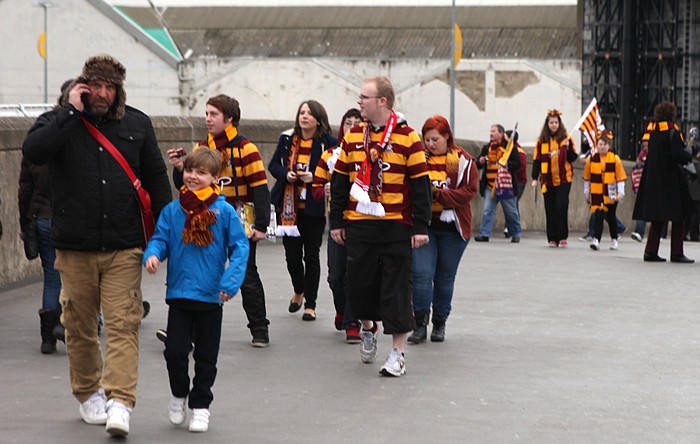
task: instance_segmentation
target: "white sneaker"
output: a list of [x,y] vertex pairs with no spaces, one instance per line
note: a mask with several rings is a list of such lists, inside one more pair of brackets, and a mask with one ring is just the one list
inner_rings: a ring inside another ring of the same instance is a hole
[[594,238],[591,242],[590,247],[592,250],[597,251],[599,250],[599,240],[596,238]]
[[377,345],[376,332],[365,330],[361,327],[360,333],[361,341],[362,339],[360,352],[362,363],[372,363],[376,359],[377,351]]
[[94,393],[85,401],[79,406],[79,411],[84,423],[102,425],[107,423],[106,401],[103,389],[100,389]]
[[586,234],[586,235],[579,237],[578,240],[584,242],[589,242],[593,240],[593,236]]
[[616,239],[612,239],[611,241],[610,250],[617,250],[618,248],[618,240]]
[[110,399],[107,403],[107,411],[106,432],[112,436],[126,436],[129,432],[129,425],[131,409],[127,407],[123,404],[117,401]]
[[187,397],[179,398],[171,395],[171,399],[169,405],[169,419],[171,424],[179,426],[185,423],[186,417],[186,405]]
[[381,375],[399,377],[405,374],[406,370],[405,363],[405,359],[403,353],[399,349],[393,348],[387,358],[386,362],[381,368],[379,372]]
[[643,238],[642,238],[641,234],[637,233],[638,232],[634,232],[631,234],[631,238],[638,242],[642,242]]
[[208,409],[192,409],[192,416],[189,423],[189,432],[206,432],[208,429],[209,419],[210,413]]

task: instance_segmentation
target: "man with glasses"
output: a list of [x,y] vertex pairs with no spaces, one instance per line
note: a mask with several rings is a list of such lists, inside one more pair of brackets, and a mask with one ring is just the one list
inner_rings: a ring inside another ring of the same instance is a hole
[[380,370],[383,376],[402,376],[406,370],[403,352],[408,334],[415,326],[412,303],[411,280],[412,248],[417,248],[428,242],[427,227],[431,217],[431,191],[424,151],[418,134],[408,126],[403,116],[393,110],[395,93],[391,83],[386,77],[373,77],[363,83],[358,102],[364,122],[350,130],[342,142],[331,183],[330,230],[334,241],[348,247],[347,288],[353,311],[362,324],[360,353],[362,362],[373,363],[377,353],[377,321],[382,321],[384,333],[392,336],[392,350]]

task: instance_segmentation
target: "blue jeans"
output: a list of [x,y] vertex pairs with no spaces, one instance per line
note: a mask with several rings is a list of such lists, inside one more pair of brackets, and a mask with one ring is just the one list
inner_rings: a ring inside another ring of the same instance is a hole
[[42,305],[42,310],[59,310],[60,306],[59,301],[59,296],[61,289],[60,273],[54,268],[54,264],[56,257],[55,249],[51,246],[51,219],[47,218],[37,218],[36,221],[37,232],[39,240],[39,252],[43,270],[44,279]]
[[503,210],[508,231],[513,237],[521,237],[521,227],[518,213],[517,200],[514,196],[508,199],[500,199],[494,195],[493,191],[486,189],[484,196],[484,200],[483,213],[480,228],[480,235],[486,237],[490,237],[493,226],[493,218],[497,203],[501,203]]
[[429,240],[428,244],[413,250],[412,264],[413,276],[413,304],[415,312],[426,312],[433,308],[433,319],[447,320],[451,310],[451,302],[453,295],[455,278],[459,263],[469,240],[464,241],[456,231],[443,231],[428,229]]
[[634,232],[638,233],[642,238],[644,237],[646,229],[646,221],[642,220],[636,220],[635,223],[635,227]]

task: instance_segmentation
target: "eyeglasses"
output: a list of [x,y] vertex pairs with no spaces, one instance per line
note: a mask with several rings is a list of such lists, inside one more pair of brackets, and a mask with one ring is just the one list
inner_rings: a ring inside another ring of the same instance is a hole
[[371,99],[375,99],[382,98],[379,96],[366,96],[361,94],[360,96],[359,94],[359,99],[365,101],[363,100]]

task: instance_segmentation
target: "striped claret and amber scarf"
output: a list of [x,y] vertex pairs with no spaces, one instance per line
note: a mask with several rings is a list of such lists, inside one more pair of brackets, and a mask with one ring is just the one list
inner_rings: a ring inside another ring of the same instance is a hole
[[590,162],[590,181],[591,203],[591,214],[598,210],[607,211],[606,203],[610,204],[615,202],[607,197],[607,188],[609,184],[617,185],[615,154],[611,151],[609,151],[603,156],[598,152],[591,157]]
[[192,243],[198,246],[205,247],[213,242],[213,235],[209,227],[215,223],[217,219],[214,213],[209,208],[217,199],[220,193],[218,185],[214,184],[203,189],[195,191],[191,191],[184,184],[180,190],[180,203],[181,207],[186,214],[185,226],[182,234],[184,243]]
[[659,122],[649,121],[645,135],[653,131],[665,132],[671,129],[675,129],[679,134],[683,141],[683,136],[678,127],[674,122],[663,121]]

